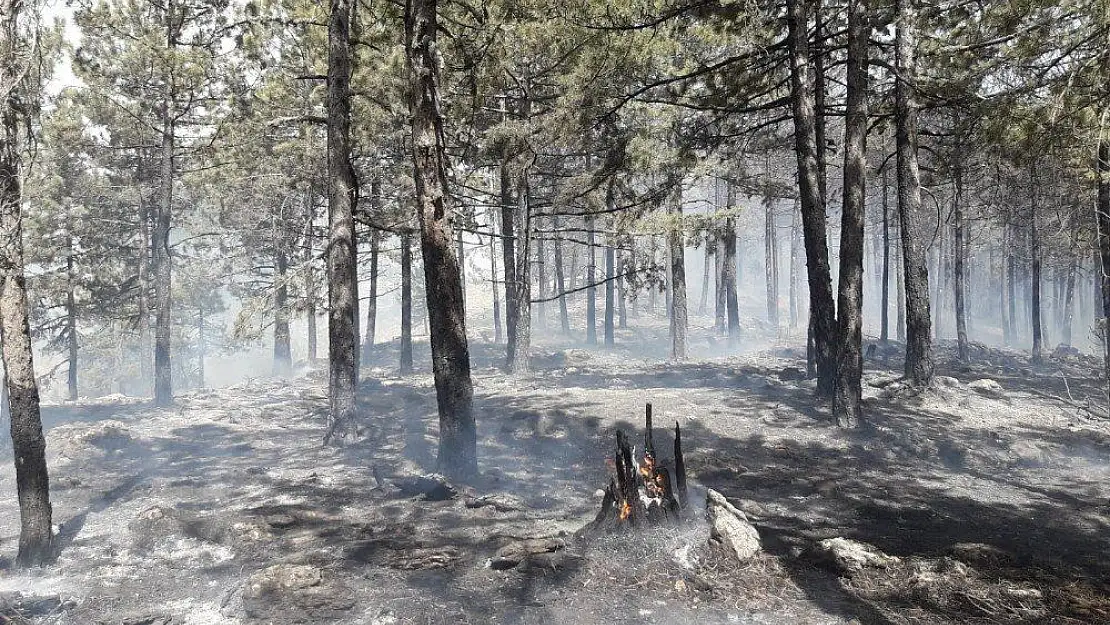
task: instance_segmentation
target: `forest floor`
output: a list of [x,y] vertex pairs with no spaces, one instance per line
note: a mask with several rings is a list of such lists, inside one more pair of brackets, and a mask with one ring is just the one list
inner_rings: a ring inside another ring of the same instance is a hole
[[[617,344],[637,345],[636,351],[537,348],[535,376],[509,379],[495,368],[501,348],[478,344],[474,356],[481,478],[453,499],[430,502],[396,487],[434,469],[436,432],[434,388],[429,374],[399,378],[392,366],[366,367],[360,393],[363,430],[358,440],[341,448],[321,447],[327,401],[319,371],[288,382],[258,381],[224,389],[187,391],[166,411],[123,396],[47,407],[45,415],[55,519],[60,526],[58,562],[39,571],[0,571],[0,624],[18,608],[29,623],[173,625],[293,623],[784,623],[1107,623],[1110,614],[1110,425],[1071,406],[1084,396],[1098,397],[1097,365],[1074,358],[1032,366],[1022,353],[976,348],[972,366],[955,366],[944,347],[937,388],[910,396],[897,382],[898,348],[878,349],[866,373],[866,428],[839,431],[812,395],[812,383],[791,379],[804,364],[797,350],[771,348],[674,364],[642,355],[662,346],[664,327],[620,332]],[[698,483],[719,490],[749,515],[762,537],[764,554],[741,566],[708,546],[704,521],[603,538],[580,539],[573,536],[598,510],[597,489],[607,483],[614,428],[640,433],[645,402],[654,403],[657,427],[681,421],[689,471]],[[847,576],[828,571],[805,557],[807,545],[834,536],[870,543],[895,559]],[[550,536],[566,542],[565,558],[544,565],[494,571],[487,562],[507,540]],[[19,526],[9,448],[0,466],[0,551],[13,557]],[[695,350],[710,347],[711,331],[692,329]],[[982,377],[996,380],[1003,390],[967,386]],[[394,362],[393,347],[382,345],[379,362]]]

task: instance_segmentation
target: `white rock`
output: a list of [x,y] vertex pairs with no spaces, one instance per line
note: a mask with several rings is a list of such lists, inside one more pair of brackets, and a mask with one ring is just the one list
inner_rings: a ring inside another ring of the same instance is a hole
[[732,550],[740,561],[748,561],[761,551],[760,539],[757,531],[748,520],[745,514],[734,506],[721,493],[709,488],[706,495],[707,514],[711,529],[710,540],[716,540]]
[[982,396],[994,399],[1006,400],[1007,397],[1003,388],[997,381],[985,378],[984,379],[976,380],[968,384],[968,388]]
[[811,547],[808,553],[809,557],[818,563],[828,567],[843,575],[849,576],[866,568],[884,568],[900,562],[899,558],[885,554],[870,545],[841,537],[837,537],[820,541]]

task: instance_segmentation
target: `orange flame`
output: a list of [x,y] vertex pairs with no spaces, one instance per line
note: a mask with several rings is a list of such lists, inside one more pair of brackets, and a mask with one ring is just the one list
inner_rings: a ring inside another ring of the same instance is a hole
[[626,520],[631,515],[632,509],[631,504],[627,501],[623,501],[621,505],[621,509],[619,519],[622,521]]

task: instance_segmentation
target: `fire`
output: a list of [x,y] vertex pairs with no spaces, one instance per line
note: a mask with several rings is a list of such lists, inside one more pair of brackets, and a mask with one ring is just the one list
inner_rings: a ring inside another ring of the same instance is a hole
[[622,521],[627,520],[631,514],[632,510],[632,505],[627,501],[622,501],[621,508],[619,518]]

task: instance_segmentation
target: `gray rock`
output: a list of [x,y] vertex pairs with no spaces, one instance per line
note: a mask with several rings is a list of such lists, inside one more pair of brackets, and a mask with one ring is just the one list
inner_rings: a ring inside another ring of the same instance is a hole
[[447,481],[444,476],[437,474],[430,474],[421,476],[396,478],[392,483],[400,490],[403,495],[411,497],[419,496],[428,501],[441,501],[452,499],[458,495],[457,489]]
[[718,542],[731,550],[740,561],[748,561],[761,551],[761,545],[758,532],[748,520],[745,514],[734,506],[720,493],[712,489],[708,489],[706,497],[707,514],[711,530],[710,540]]
[[969,383],[968,388],[982,396],[992,399],[1001,400],[1009,400],[1002,386],[996,381],[988,378],[984,378]]
[[959,380],[953,377],[940,375],[934,377],[934,382],[938,387],[949,388],[958,388],[960,384]]
[[243,593],[245,599],[259,599],[271,594],[279,593],[286,593],[305,589],[320,585],[322,578],[321,570],[314,566],[302,565],[278,564],[266,568],[252,575],[249,579]]
[[808,549],[805,554],[814,563],[836,572],[840,575],[849,577],[867,568],[885,568],[900,562],[899,558],[887,555],[870,545],[841,537],[837,537],[819,541]]

